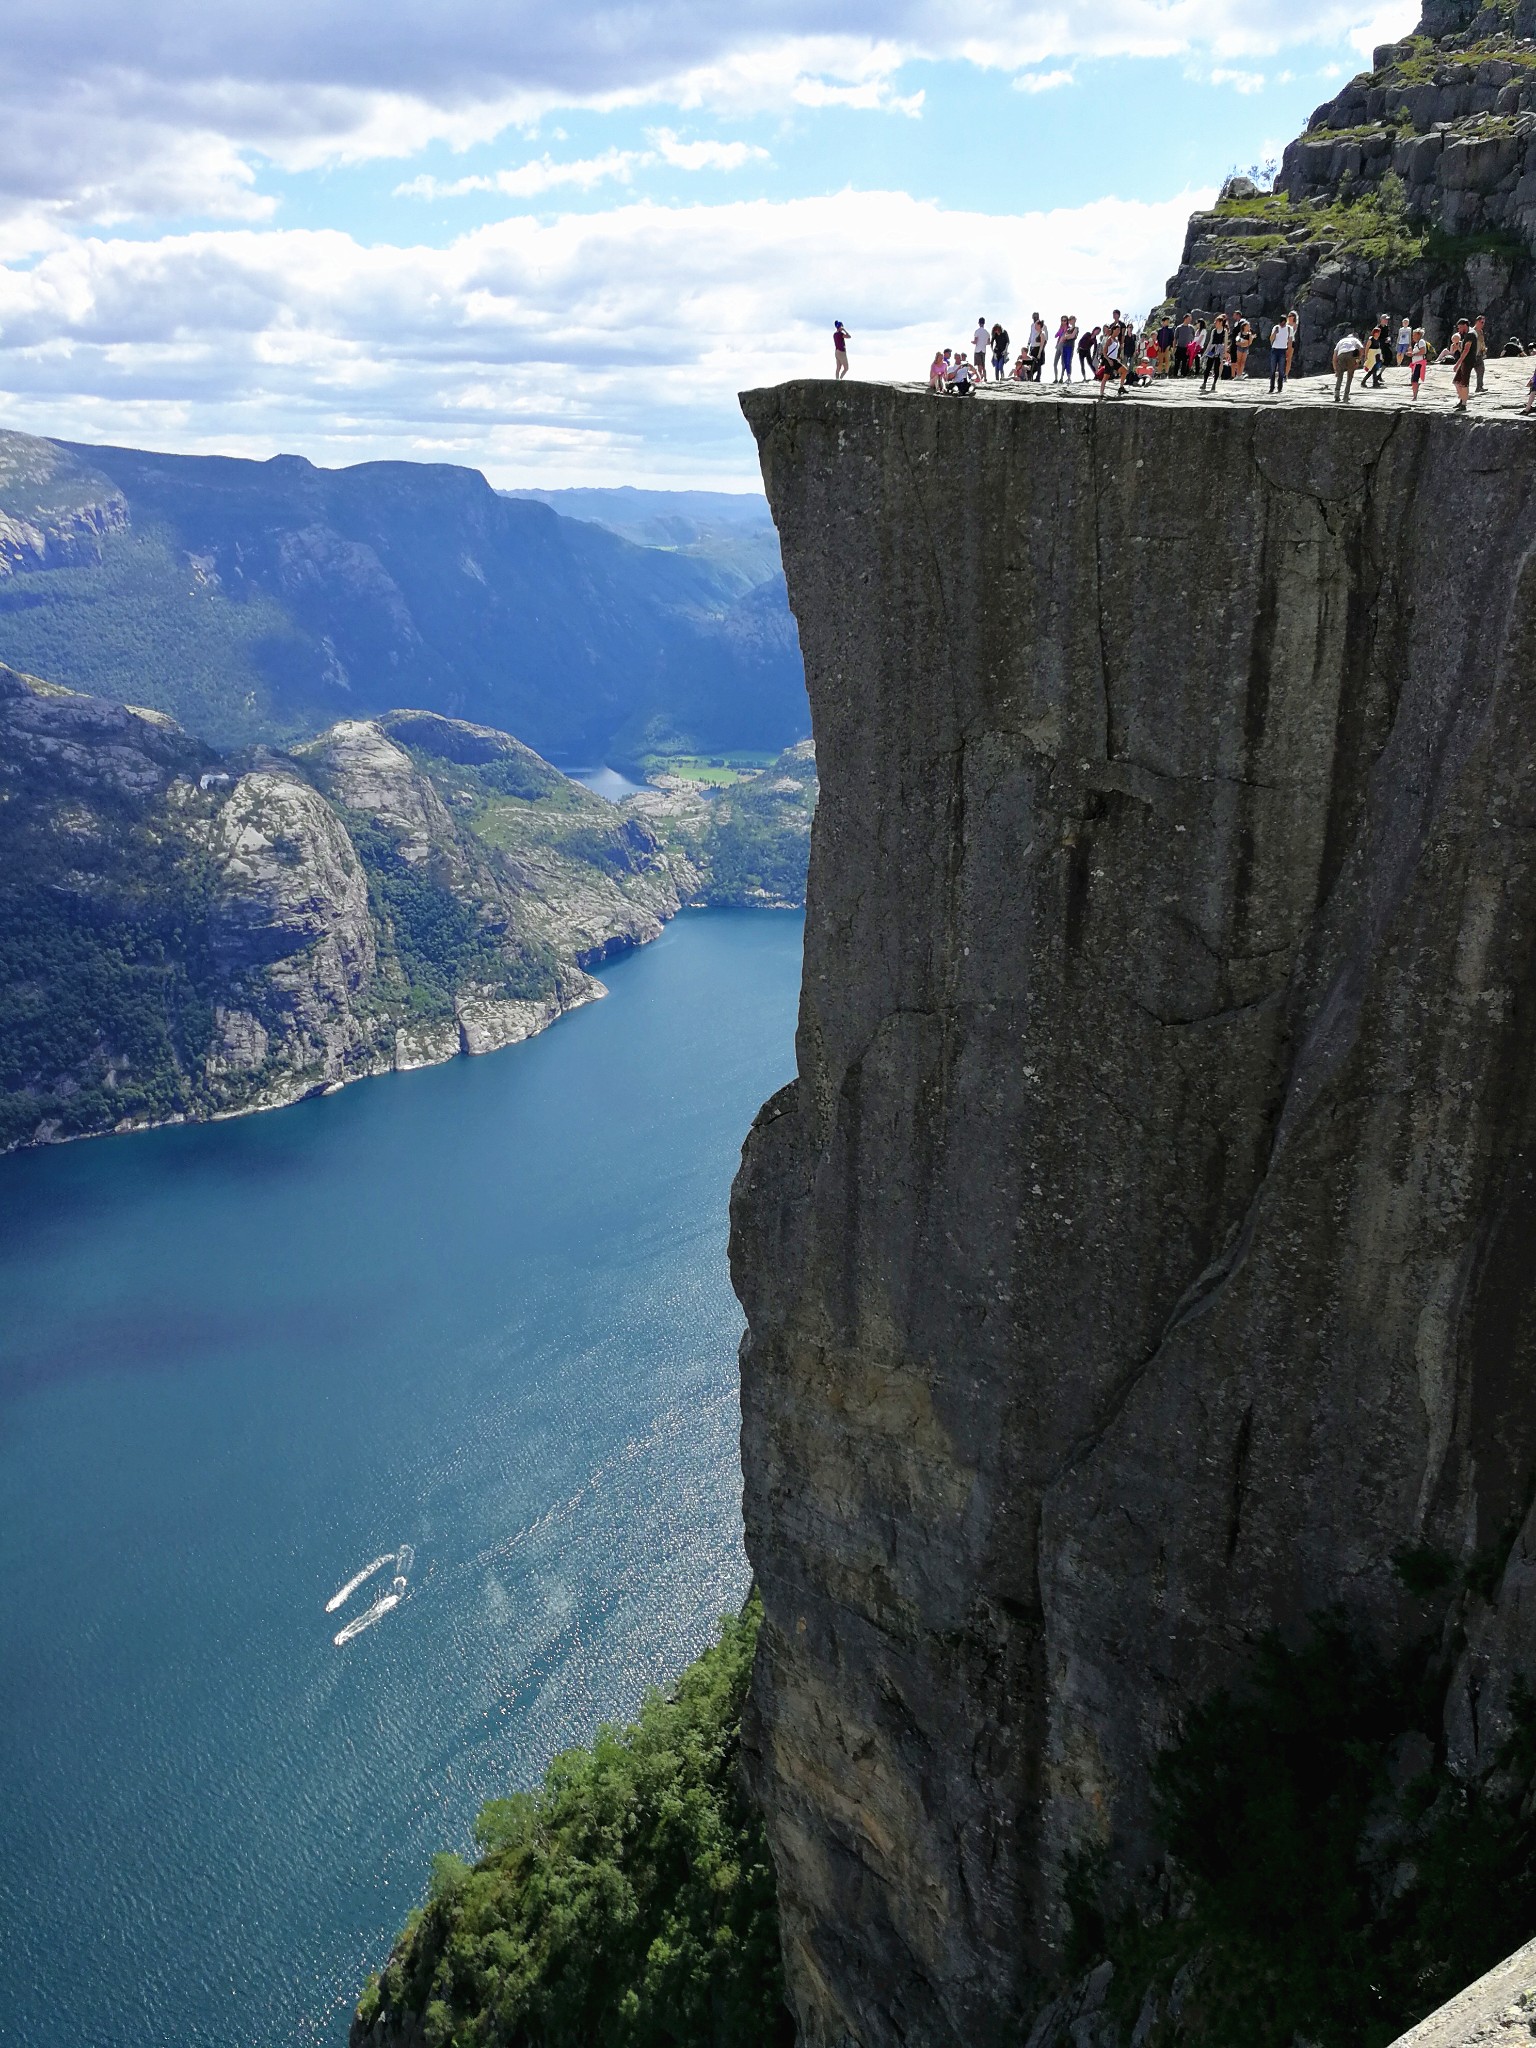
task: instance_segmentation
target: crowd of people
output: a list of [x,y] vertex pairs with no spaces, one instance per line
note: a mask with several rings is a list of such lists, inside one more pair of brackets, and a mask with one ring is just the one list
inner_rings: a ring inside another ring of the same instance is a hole
[[987,382],[989,361],[992,381],[1042,382],[1048,353],[1052,359],[1052,382],[1072,384],[1075,362],[1079,381],[1096,380],[1100,394],[1112,387],[1120,391],[1152,374],[1135,324],[1116,308],[1108,321],[1082,332],[1074,316],[1063,314],[1053,337],[1041,315],[1033,312],[1025,339],[1010,367],[1011,338],[1004,324],[979,318],[970,349],[939,348],[929,370],[929,389],[965,397],[977,384]]
[[[988,381],[1044,382],[1048,358],[1052,384],[1074,384],[1093,384],[1101,397],[1165,378],[1199,378],[1201,395],[1215,393],[1222,381],[1267,371],[1269,392],[1281,395],[1294,368],[1300,318],[1294,309],[1269,323],[1265,334],[1239,314],[1188,312],[1166,315],[1154,331],[1142,331],[1116,307],[1106,322],[1083,329],[1074,315],[1062,314],[1053,333],[1038,312],[1032,313],[1025,340],[1010,363],[1012,340],[1004,323],[979,317],[970,347],[936,349],[927,379],[930,392],[963,397]],[[1483,317],[1460,319],[1445,347],[1433,352],[1422,328],[1383,313],[1364,336],[1349,330],[1336,341],[1332,354],[1335,401],[1348,402],[1357,374],[1363,386],[1381,389],[1387,369],[1406,370],[1413,399],[1417,401],[1433,362],[1450,366],[1459,410],[1468,406],[1471,389],[1483,390],[1488,345]],[[1505,355],[1536,355],[1536,345],[1512,340],[1503,347]],[[1532,373],[1525,410],[1536,408],[1536,370]],[[839,350],[838,374],[846,374],[846,355]]]

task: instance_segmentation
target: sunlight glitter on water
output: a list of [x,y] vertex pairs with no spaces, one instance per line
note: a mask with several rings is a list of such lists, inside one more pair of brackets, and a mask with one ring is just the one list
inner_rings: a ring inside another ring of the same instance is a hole
[[[0,1759],[0,2038],[51,2048],[259,2048],[344,2042],[351,2002],[422,1890],[436,1849],[464,1849],[480,1801],[533,1781],[550,1755],[673,1674],[742,1594],[735,1352],[741,1319],[725,1274],[726,1199],[741,1140],[760,1102],[790,1074],[801,921],[788,915],[711,913],[680,918],[653,947],[603,969],[613,996],[507,1053],[368,1083],[276,1114],[0,1160],[0,1697],[10,1738]],[[322,1617],[358,1564],[413,1547],[407,1598],[337,1652]]]

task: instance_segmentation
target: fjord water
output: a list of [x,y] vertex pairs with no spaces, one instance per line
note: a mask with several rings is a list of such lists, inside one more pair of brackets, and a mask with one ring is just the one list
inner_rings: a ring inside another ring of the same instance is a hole
[[[424,1887],[434,1850],[466,1847],[478,1803],[536,1778],[546,1758],[675,1673],[743,1594],[734,1350],[741,1322],[725,1272],[726,1200],[741,1141],[756,1107],[791,1074],[802,920],[786,914],[685,914],[654,945],[603,970],[612,994],[524,1047],[373,1082],[271,1114],[0,1160],[0,1963],[0,2039],[36,2048],[265,2048],[344,2041],[351,2002]],[[377,1577],[335,1615],[325,1603],[358,1569],[405,1542],[415,1547],[408,1597],[341,1650],[332,1634],[387,1583]]]

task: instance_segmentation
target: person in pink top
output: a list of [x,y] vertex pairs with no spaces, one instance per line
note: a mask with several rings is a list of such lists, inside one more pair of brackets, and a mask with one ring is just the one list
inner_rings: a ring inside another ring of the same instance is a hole
[[833,337],[835,360],[835,379],[840,380],[848,375],[849,367],[847,351],[847,342],[851,337],[841,321],[835,321]]

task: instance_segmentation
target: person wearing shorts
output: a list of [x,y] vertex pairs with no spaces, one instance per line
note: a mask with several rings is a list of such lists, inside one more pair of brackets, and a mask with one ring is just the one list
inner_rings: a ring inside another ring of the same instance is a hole
[[840,380],[848,374],[849,366],[847,352],[847,342],[851,337],[839,319],[834,326],[835,379]]
[[1422,328],[1413,328],[1411,332],[1411,337],[1407,354],[1410,367],[1412,400],[1417,401],[1422,386],[1427,375],[1428,363],[1428,347]]

